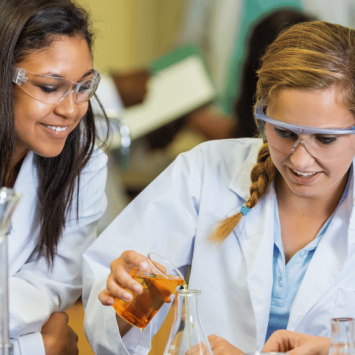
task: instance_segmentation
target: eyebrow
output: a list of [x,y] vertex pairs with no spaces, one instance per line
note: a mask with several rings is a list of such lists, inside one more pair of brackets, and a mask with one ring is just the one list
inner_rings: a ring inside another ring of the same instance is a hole
[[[51,72],[47,72],[49,73],[40,74],[42,75],[51,77],[55,78],[59,78],[66,79],[65,77],[59,74]],[[92,74],[96,70],[92,69],[90,70],[83,75],[79,80],[79,81]]]

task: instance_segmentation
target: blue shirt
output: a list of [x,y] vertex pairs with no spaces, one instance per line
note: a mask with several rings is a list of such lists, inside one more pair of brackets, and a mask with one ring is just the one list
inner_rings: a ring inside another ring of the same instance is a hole
[[[276,196],[275,198],[274,230],[275,228],[274,236],[275,240],[274,244],[273,259],[273,284],[269,320],[266,337],[266,341],[273,332],[279,329],[286,329],[287,327],[290,311],[292,305],[309,264],[321,239],[322,235],[326,232],[328,226],[335,212],[330,217],[323,226],[314,240],[294,255],[285,266],[285,257],[282,244],[280,223]],[[348,193],[351,176],[349,175],[348,181],[344,193],[337,207],[338,208],[345,199]]]

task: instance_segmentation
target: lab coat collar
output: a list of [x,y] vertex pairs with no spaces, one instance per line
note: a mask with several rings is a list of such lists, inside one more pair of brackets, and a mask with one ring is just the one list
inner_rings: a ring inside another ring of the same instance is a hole
[[[247,158],[243,163],[238,166],[233,175],[233,177],[228,186],[228,188],[236,193],[240,197],[246,202],[250,195],[250,189],[251,181],[250,177],[251,171],[255,164],[256,164],[257,160],[258,153],[261,146],[261,144],[259,144],[252,148]],[[260,143],[262,142],[260,139]]]
[[355,160],[354,158],[352,165],[352,178],[351,183],[349,187],[348,206],[349,210],[351,211],[350,218],[348,236],[348,247],[352,246],[355,242],[355,210],[354,206],[355,200],[354,201],[355,191],[355,181],[354,183],[355,177]]
[[35,217],[38,198],[37,195],[38,179],[36,166],[34,162],[35,156],[32,152],[28,152],[23,162],[14,186],[14,190],[22,195],[14,211],[11,222],[10,232],[8,236],[9,276],[11,276],[18,271],[20,267],[24,264],[30,255],[23,250],[33,250],[35,246],[31,247],[30,244],[35,244],[37,241],[35,237],[36,234],[33,229],[35,225]]

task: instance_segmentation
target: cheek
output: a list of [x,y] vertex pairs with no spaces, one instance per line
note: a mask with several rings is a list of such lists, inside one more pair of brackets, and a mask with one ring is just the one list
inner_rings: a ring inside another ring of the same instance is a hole
[[349,154],[332,160],[331,162],[326,163],[323,165],[325,169],[329,172],[329,175],[342,177],[347,172],[351,165],[353,160],[354,156],[353,154]]
[[87,113],[89,105],[89,103],[85,103],[80,105],[79,106],[79,117],[81,118]]
[[84,103],[80,105],[78,105],[78,112],[76,120],[78,124],[79,123],[81,119],[85,116],[88,110],[89,103]]
[[282,167],[282,162],[284,162],[287,157],[287,155],[281,152],[276,150],[273,148],[269,146],[270,155],[273,162],[277,169],[280,171],[281,165]]
[[29,124],[34,121],[39,121],[48,115],[53,111],[50,105],[45,104],[38,101],[34,99],[23,93],[14,92],[14,115],[15,125],[20,122],[26,122]]

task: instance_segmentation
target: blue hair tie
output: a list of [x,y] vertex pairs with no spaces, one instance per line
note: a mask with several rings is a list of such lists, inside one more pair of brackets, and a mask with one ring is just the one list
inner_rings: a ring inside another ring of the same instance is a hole
[[245,216],[252,210],[250,209],[244,205],[242,207],[241,205],[240,212],[241,212],[243,216]]

